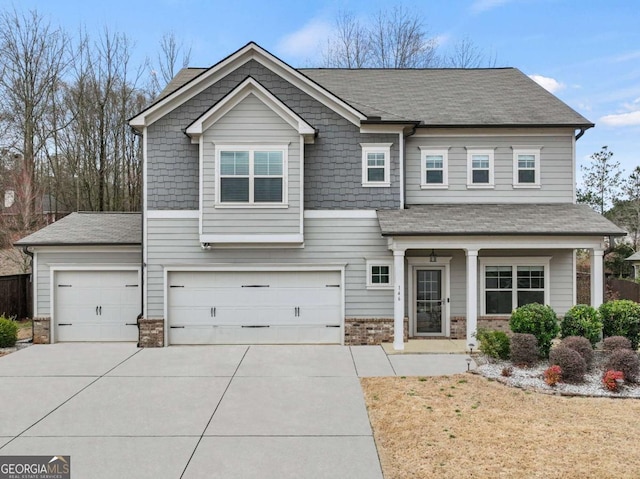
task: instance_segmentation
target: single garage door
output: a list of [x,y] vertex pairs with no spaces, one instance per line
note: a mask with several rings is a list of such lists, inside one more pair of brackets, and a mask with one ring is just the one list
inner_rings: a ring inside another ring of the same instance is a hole
[[55,341],[138,341],[138,332],[136,319],[141,310],[140,287],[137,271],[57,271],[55,275],[54,293],[55,297]]
[[307,343],[340,343],[342,338],[341,317],[341,273],[337,271],[288,271],[280,272],[170,272],[168,284],[169,344],[284,344]]

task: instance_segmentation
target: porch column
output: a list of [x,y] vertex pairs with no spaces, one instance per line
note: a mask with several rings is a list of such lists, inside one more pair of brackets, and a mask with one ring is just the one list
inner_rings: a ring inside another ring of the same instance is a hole
[[393,346],[395,350],[404,350],[404,323],[405,301],[404,283],[405,277],[404,266],[405,254],[405,250],[393,250],[394,260],[394,339]]
[[477,329],[477,314],[478,306],[477,289],[477,268],[478,250],[466,250],[466,277],[467,281],[466,290],[467,301],[466,310],[466,322],[467,336],[466,334],[467,346],[471,343],[475,344],[477,348],[477,341],[474,335]]
[[604,283],[603,258],[604,253],[603,249],[593,248],[590,253],[591,267],[591,304],[594,308],[598,308],[603,303]]

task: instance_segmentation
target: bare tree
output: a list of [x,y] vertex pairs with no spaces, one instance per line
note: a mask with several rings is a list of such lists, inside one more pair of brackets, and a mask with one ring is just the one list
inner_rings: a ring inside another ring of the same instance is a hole
[[359,20],[350,12],[342,11],[337,16],[335,22],[336,33],[334,38],[328,39],[326,49],[323,53],[323,62],[326,67],[341,68],[361,68],[367,66],[371,52],[369,33]]
[[335,36],[329,39],[323,54],[323,65],[329,67],[354,68],[370,67],[385,68],[405,68],[437,66],[439,60],[437,54],[437,41],[433,38],[429,38],[425,26],[418,15],[402,6],[396,6],[386,10],[381,10],[366,23],[362,23],[351,12],[341,12],[337,17],[335,23]]
[[2,74],[0,78],[0,107],[11,135],[14,141],[11,146],[20,153],[22,160],[20,175],[23,210],[21,227],[27,232],[34,226],[31,222],[36,218],[35,212],[37,195],[36,164],[52,136],[52,129],[43,127],[47,124],[46,118],[51,109],[52,99],[68,63],[67,47],[68,38],[63,31],[52,26],[36,11],[21,14],[14,10],[3,12],[0,16],[0,62]]
[[174,32],[168,32],[163,35],[159,43],[160,51],[157,55],[156,63],[152,64],[148,59],[147,64],[150,77],[150,96],[155,97],[175,76],[180,68],[184,68],[189,65],[191,53],[191,46],[187,47],[183,42],[178,42]]
[[478,46],[468,37],[465,37],[454,44],[451,52],[445,57],[445,66],[455,68],[468,68],[491,67],[495,67],[497,62],[495,55],[491,53],[487,54],[483,49]]

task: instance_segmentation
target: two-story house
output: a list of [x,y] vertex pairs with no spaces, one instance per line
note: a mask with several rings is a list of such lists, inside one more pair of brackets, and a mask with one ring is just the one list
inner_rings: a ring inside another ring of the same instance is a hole
[[592,253],[592,303],[602,303],[604,236],[624,234],[620,229],[585,206],[575,204],[575,143],[593,124],[516,69],[295,69],[251,42],[212,67],[182,70],[157,101],[129,121],[142,138],[144,182],[142,214],[74,214],[18,242],[34,254],[34,307],[38,336],[41,341],[132,340],[145,347],[175,344],[328,343],[361,344],[392,340],[399,350],[407,337],[472,338],[478,326],[505,328],[512,309],[530,302],[549,304],[562,316],[576,301],[575,249],[586,248]]

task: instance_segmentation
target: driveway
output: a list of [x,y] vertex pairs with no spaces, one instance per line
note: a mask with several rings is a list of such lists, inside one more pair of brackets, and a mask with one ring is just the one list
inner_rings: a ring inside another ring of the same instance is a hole
[[131,344],[62,343],[44,346],[33,346],[0,359],[0,455],[71,455],[72,477],[111,478],[297,478],[383,478],[358,377],[374,376],[448,374],[467,370],[464,355],[410,355],[388,356],[378,347],[308,346],[190,346],[140,350]]

